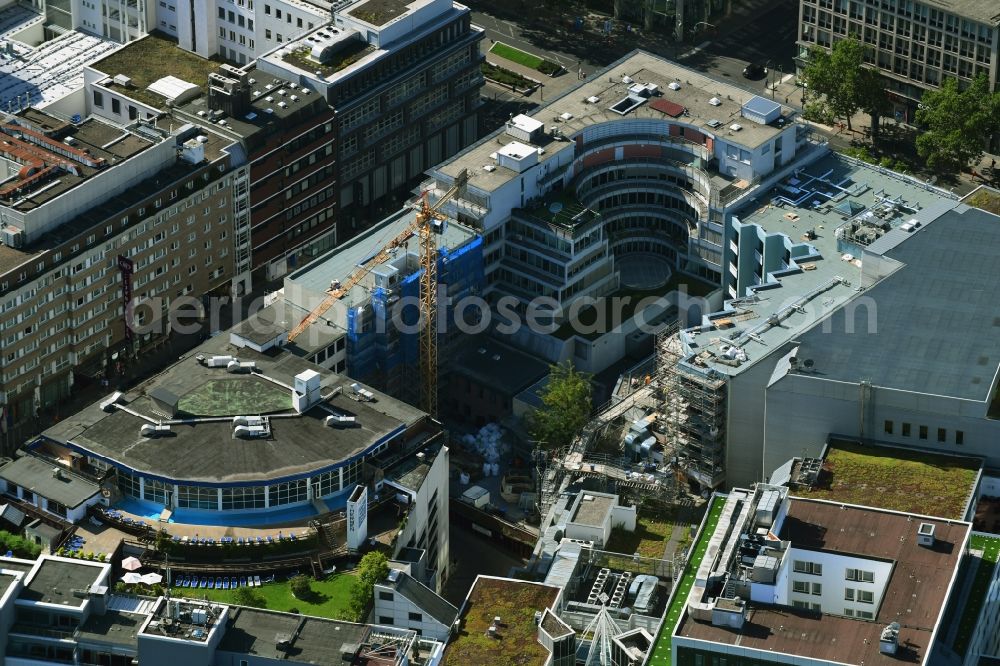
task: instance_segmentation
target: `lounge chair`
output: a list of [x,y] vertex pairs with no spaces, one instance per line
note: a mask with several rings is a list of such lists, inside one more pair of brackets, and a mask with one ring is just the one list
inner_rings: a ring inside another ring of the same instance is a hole
[[247,587],[248,585],[248,581],[246,577],[240,577],[239,579],[239,583],[241,587]]
[[207,588],[209,584],[209,580],[205,577],[201,577],[199,581],[198,587],[201,588]]
[[253,576],[254,586],[260,587],[262,583],[260,576],[256,575]]
[[238,582],[236,577],[231,577],[230,580],[230,587],[235,590],[238,586]]
[[229,585],[228,584],[228,578],[218,577],[216,579],[216,589],[228,589]]
[[257,536],[256,538],[256,542],[258,545],[262,545],[264,543],[264,539],[261,536]]
[[271,583],[275,582],[276,578],[275,574],[272,574],[264,579],[263,578],[263,583]]

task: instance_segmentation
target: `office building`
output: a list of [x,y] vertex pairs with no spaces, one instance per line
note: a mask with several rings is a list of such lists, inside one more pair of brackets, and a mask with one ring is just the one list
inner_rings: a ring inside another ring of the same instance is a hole
[[687,566],[696,573],[692,587],[677,590],[677,601],[684,604],[679,621],[665,620],[663,630],[670,643],[670,665],[690,666],[722,659],[758,664],[891,664],[903,659],[918,664],[936,663],[931,653],[944,637],[945,608],[957,589],[959,567],[969,545],[971,526],[964,522],[789,496],[787,488],[758,484],[754,490],[735,489],[727,496],[714,500],[722,506],[698,540],[707,544]]
[[398,207],[398,199],[427,168],[451,156],[478,139],[479,92],[484,80],[479,67],[483,59],[478,46],[485,32],[471,23],[470,9],[451,0],[362,0],[335,8],[332,23],[259,58],[256,66],[261,75],[274,75],[312,88],[336,109],[339,129],[336,176],[339,238],[345,240]]
[[[58,404],[72,389],[76,372],[93,378],[121,353],[129,354],[165,332],[165,312],[170,302],[181,296],[199,296],[215,288],[228,289],[241,268],[235,258],[231,211],[246,205],[231,141],[188,127],[149,124],[112,125],[95,117],[71,123],[36,109],[26,109],[3,123],[4,157],[12,174],[0,192],[2,212],[0,290],[3,352],[0,358],[0,402],[11,425]],[[125,328],[126,299],[132,302],[132,330]]]
[[[996,433],[997,354],[991,310],[981,298],[993,288],[993,257],[983,250],[1000,229],[995,215],[959,204],[951,194],[902,175],[874,168],[844,157],[831,155],[802,168],[779,184],[776,193],[738,211],[729,223],[728,267],[739,291],[719,309],[703,316],[700,324],[659,342],[657,365],[665,383],[665,402],[659,416],[671,454],[677,452],[689,477],[706,487],[733,486],[763,480],[792,457],[818,457],[830,436],[985,458],[988,467],[998,463],[990,444]],[[964,324],[976,334],[959,335],[947,321],[960,306]],[[941,297],[930,298],[920,285],[932,278]]]
[[[514,117],[494,134],[433,169],[423,186],[434,200],[465,174],[469,183],[462,194],[443,205],[444,212],[482,232],[487,293],[495,302],[503,296],[514,298],[522,315],[533,298],[549,297],[565,310],[584,298],[637,294],[662,296],[678,283],[690,283],[707,292],[720,283],[727,289],[736,287],[725,269],[725,218],[735,209],[816,149],[792,109],[647,53],[635,51],[531,114]],[[552,362],[571,359],[582,369],[599,372],[641,344],[642,332],[628,316],[625,323],[580,333],[564,327],[544,335],[523,327],[511,336],[514,343]],[[664,300],[647,306],[646,320],[652,327],[671,318],[671,303]]]
[[[26,505],[73,523],[81,517],[64,509],[92,503],[90,493],[100,490],[97,500],[141,516],[159,516],[179,523],[223,525],[306,522],[320,515],[346,509],[349,497],[360,484],[374,496],[386,486],[407,508],[405,522],[391,545],[394,555],[406,547],[426,551],[425,580],[436,590],[444,583],[448,568],[448,449],[442,445],[441,427],[418,410],[279,350],[281,334],[263,343],[234,332],[213,337],[163,373],[138,385],[127,394],[114,393],[43,433],[27,445],[31,454],[0,470],[6,492]],[[76,483],[48,489],[38,479],[54,469]],[[51,492],[69,492],[71,486],[87,501],[69,503]]]
[[853,37],[866,46],[866,62],[883,75],[889,97],[893,102],[900,120],[912,123],[923,91],[936,88],[947,78],[956,78],[962,86],[981,74],[987,75],[991,90],[997,89],[1000,54],[1000,8],[990,0],[961,0],[957,2],[938,0],[892,0],[880,3],[874,0],[799,0],[799,55],[796,61],[800,72],[808,58],[809,49],[816,46],[828,49],[839,39]]

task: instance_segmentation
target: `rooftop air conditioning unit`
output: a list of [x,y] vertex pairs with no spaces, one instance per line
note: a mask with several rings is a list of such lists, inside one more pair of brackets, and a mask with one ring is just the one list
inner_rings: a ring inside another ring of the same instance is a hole
[[933,547],[935,544],[935,524],[923,522],[918,525],[918,535],[917,540],[919,545],[927,547]]
[[331,415],[326,417],[325,421],[325,425],[329,427],[340,427],[352,425],[356,423],[356,417],[352,415],[339,414],[337,415]]
[[114,83],[123,87],[129,87],[131,84],[131,78],[122,74],[119,74],[113,77]]
[[622,83],[629,85],[633,83],[633,79],[630,77],[626,75],[625,74],[622,78]]
[[742,130],[742,126],[737,123],[733,123],[735,124],[730,125],[729,129],[735,132]]
[[290,96],[291,101],[294,102],[299,100],[298,96],[293,94],[293,95]]
[[287,103],[282,101],[278,103],[279,108],[287,108]]

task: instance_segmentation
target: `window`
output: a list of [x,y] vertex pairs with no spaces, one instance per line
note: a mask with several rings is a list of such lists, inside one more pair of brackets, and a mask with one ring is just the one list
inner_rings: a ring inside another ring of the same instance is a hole
[[222,488],[222,510],[260,509],[265,507],[265,502],[264,487],[259,486],[255,487]]
[[282,17],[282,10],[278,9],[276,9],[275,12],[275,16],[277,19],[281,19]]
[[298,28],[302,28],[303,26],[303,20],[300,16],[298,19],[297,17],[297,26]]
[[192,486],[179,486],[177,506],[183,508],[187,508],[209,510],[218,510],[218,502],[219,492],[217,488]]
[[276,33],[276,40],[278,43],[282,43],[283,42],[283,38],[281,34],[280,33]]
[[131,120],[136,120],[138,116],[136,107],[132,105],[128,105],[128,118]]
[[870,604],[874,603],[874,592],[869,590],[858,590],[857,595],[857,600],[862,603],[866,603]]
[[801,601],[793,601],[791,605],[795,608],[804,609],[808,609],[809,607],[809,603]]
[[955,445],[964,445],[964,432],[956,429],[955,436]]
[[307,497],[307,479],[300,479],[300,480],[272,485],[268,487],[269,503],[270,507],[287,504],[306,501]]
[[893,429],[894,425],[892,420],[885,420],[884,425],[884,432],[887,434],[893,434]]
[[794,593],[808,594],[810,589],[808,581],[793,581],[792,589]]
[[101,91],[95,90],[93,92],[93,101],[94,105],[98,107],[103,108],[104,105],[103,94]]
[[265,31],[265,35],[266,39],[270,39],[272,38],[272,34],[270,29],[266,29]]
[[942,428],[937,428],[937,441],[941,443],[946,442],[946,429]]
[[221,19],[225,19],[225,9],[222,7],[218,7],[218,18]]
[[811,593],[817,596],[821,596],[822,592],[822,584],[813,582],[812,585]]
[[928,427],[925,425],[919,425],[919,439],[924,440],[928,439]]
[[269,4],[265,4],[265,15],[271,15],[271,8]]
[[851,568],[847,569],[846,568],[845,579],[850,581],[867,582],[874,582],[874,572],[857,569],[849,569]]
[[909,437],[911,434],[911,427],[909,423],[903,423],[902,426],[902,436]]
[[394,618],[387,616],[379,616],[379,624],[391,626],[394,624]]
[[422,614],[420,613],[409,612],[408,617],[410,621],[422,622]]
[[848,617],[853,617],[854,615],[854,610],[849,608],[845,608],[843,614]]
[[857,610],[857,617],[863,619],[874,620],[874,614],[869,611]]
[[855,590],[851,588],[845,588],[845,594],[844,598],[848,601],[855,601]]
[[378,596],[379,600],[388,601],[394,601],[394,592],[379,591]]
[[793,564],[793,570],[798,573],[805,573],[815,575],[822,575],[822,564],[818,563],[796,560]]

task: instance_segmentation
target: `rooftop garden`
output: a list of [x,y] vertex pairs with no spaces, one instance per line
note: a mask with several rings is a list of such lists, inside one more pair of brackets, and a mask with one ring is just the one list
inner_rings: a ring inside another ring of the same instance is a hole
[[244,377],[227,379],[209,380],[178,400],[178,410],[185,414],[205,417],[266,414],[292,409],[291,393],[255,377]]
[[361,40],[353,40],[335,53],[330,61],[324,64],[312,57],[310,46],[300,46],[292,48],[289,52],[282,56],[283,61],[309,73],[317,73],[321,76],[327,77],[359,61],[369,54],[374,52],[376,48]]
[[806,497],[862,505],[875,505],[887,509],[953,519],[962,519],[981,464],[979,460],[902,449],[861,445],[853,442],[836,441],[831,443],[817,485],[814,489],[795,493]]
[[291,581],[266,583],[258,587],[247,587],[235,589],[218,589],[171,587],[171,596],[204,599],[230,604],[249,605],[270,610],[300,613],[333,619],[352,620],[349,608],[351,591],[355,581],[355,576],[351,574],[337,574],[320,581],[310,581],[311,593],[304,598],[297,598],[292,594]]
[[636,524],[636,529],[630,533],[621,528],[614,529],[608,542],[604,550],[628,555],[638,552],[641,557],[661,559],[664,555],[666,544],[670,539],[674,529],[674,517],[669,516],[638,516]]
[[988,588],[1000,555],[1000,538],[977,535],[971,537],[970,549],[982,551],[982,556],[972,558],[975,571],[968,597],[962,609],[958,627],[953,645],[954,651],[962,656],[966,654],[982,608]]
[[660,632],[654,644],[650,658],[647,663],[651,666],[672,666],[672,634],[685,609],[688,597],[699,567],[705,555],[710,537],[714,532],[725,503],[725,496],[713,496],[703,528],[699,534],[683,572],[680,582],[675,588],[673,595],[667,607]]
[[368,0],[348,12],[351,16],[375,26],[381,26],[406,13],[408,5],[414,0]]
[[[549,653],[537,640],[537,627],[534,620],[535,612],[551,606],[557,591],[550,587],[527,583],[515,583],[505,580],[480,578],[474,587],[465,610],[461,630],[448,647],[443,662],[445,666],[520,666],[545,663]],[[496,638],[488,636],[487,631],[496,615],[502,619]]]
[[176,41],[162,33],[154,32],[141,39],[135,41],[92,64],[93,68],[112,77],[121,74],[131,78],[131,85],[126,94],[136,100],[157,108],[164,106],[166,99],[146,89],[149,85],[166,76],[172,76],[199,86],[204,90],[208,82],[208,74],[215,71],[223,60],[216,57],[206,59],[179,48]]

